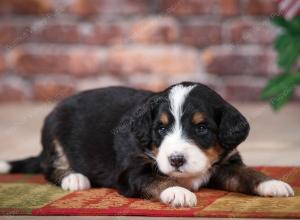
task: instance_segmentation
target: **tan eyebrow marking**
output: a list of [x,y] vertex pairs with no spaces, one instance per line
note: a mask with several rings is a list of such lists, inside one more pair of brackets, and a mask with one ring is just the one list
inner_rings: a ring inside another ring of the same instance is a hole
[[163,112],[160,117],[160,122],[164,125],[168,125],[169,123],[169,117],[167,113],[165,112]]
[[203,113],[199,112],[196,112],[193,117],[192,119],[192,123],[194,124],[198,124],[202,122],[204,122],[205,117],[204,117]]

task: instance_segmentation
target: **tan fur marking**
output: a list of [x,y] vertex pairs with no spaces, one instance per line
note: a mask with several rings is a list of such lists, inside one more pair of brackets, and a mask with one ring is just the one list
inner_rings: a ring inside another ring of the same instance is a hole
[[53,181],[58,184],[61,184],[61,182],[63,178],[73,172],[71,168],[68,160],[65,154],[62,146],[60,142],[56,139],[54,139],[53,142],[55,148],[56,154],[56,158],[53,164],[54,168],[55,168],[52,173],[51,176],[52,181]]
[[223,150],[221,146],[217,144],[218,145],[213,146],[206,150],[204,150],[204,152],[207,156],[211,164],[212,164],[217,161],[219,157],[223,152]]
[[163,112],[160,117],[160,122],[164,125],[168,125],[169,123],[169,117],[167,113]]
[[72,171],[70,170],[60,169],[57,169],[53,170],[53,172],[51,176],[53,182],[54,180],[55,182],[60,184],[63,178],[68,175],[72,173]]
[[63,150],[63,148],[57,139],[54,139],[54,143],[56,154],[57,152],[57,157],[54,163],[55,168],[59,170],[68,170],[70,169],[70,165],[68,160]]
[[147,187],[145,188],[143,192],[143,196],[145,199],[158,200],[160,199],[160,196],[161,192],[170,187],[179,185],[174,179],[167,177],[159,177]]
[[193,117],[192,119],[192,123],[196,125],[197,124],[204,122],[205,117],[204,117],[203,113],[199,112],[196,112]]

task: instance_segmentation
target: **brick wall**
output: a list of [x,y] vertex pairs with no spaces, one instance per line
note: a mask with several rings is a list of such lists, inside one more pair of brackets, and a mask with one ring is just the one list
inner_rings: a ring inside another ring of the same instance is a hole
[[277,12],[276,0],[135,0],[0,0],[0,102],[25,100],[46,101],[57,100],[81,90],[112,85],[124,85],[155,90],[159,90],[173,83],[184,80],[200,81],[211,86],[229,100],[259,100],[260,92],[268,78],[279,72],[276,63],[276,54],[272,48],[272,41],[279,31],[269,23],[269,18]]

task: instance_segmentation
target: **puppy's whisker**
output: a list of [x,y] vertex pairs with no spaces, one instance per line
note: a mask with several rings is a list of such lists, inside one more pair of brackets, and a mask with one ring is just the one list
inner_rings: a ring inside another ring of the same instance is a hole
[[158,164],[156,162],[152,164],[154,173],[156,174],[160,172],[159,171]]
[[147,152],[146,150],[145,155],[152,159],[156,161],[156,157],[155,156],[152,152],[148,151]]

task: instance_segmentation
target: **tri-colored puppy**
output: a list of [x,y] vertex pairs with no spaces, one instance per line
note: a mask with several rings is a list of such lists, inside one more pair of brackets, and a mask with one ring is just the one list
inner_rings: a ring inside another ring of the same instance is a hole
[[196,206],[197,198],[193,192],[204,186],[213,188],[262,196],[294,196],[293,189],[287,184],[281,181],[273,179],[245,166],[236,148],[247,137],[249,130],[249,124],[240,112],[207,87],[199,83],[185,82],[170,87],[164,91],[157,93],[120,87],[114,87],[92,90],[80,93],[63,101],[47,116],[42,132],[42,141],[43,149],[40,156],[18,161],[0,163],[0,169],[2,173],[36,173],[43,172],[48,180],[66,190],[83,190],[92,187],[109,187],[117,189],[123,196],[159,200],[172,206]]

